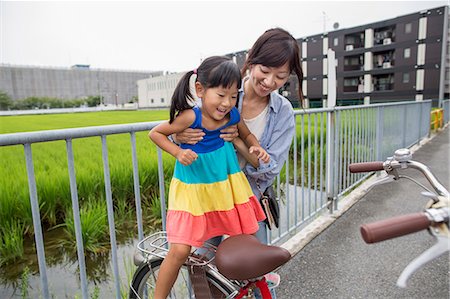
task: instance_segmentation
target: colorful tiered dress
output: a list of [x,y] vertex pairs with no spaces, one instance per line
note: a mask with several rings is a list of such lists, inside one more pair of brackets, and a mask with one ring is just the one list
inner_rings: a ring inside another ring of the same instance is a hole
[[191,165],[185,166],[176,161],[173,178],[170,185],[168,209],[166,227],[169,243],[179,243],[199,247],[207,240],[215,236],[225,235],[248,234],[255,233],[258,229],[258,222],[265,219],[264,213],[245,176],[239,166],[235,150],[232,144],[219,137],[221,129],[239,122],[240,118],[238,110],[234,107],[230,112],[230,120],[225,126],[211,131],[202,127],[202,117],[201,110],[197,107],[193,107],[196,117],[194,123],[189,127],[202,129],[205,133],[203,140],[194,145],[182,144],[180,148],[191,149],[198,154],[198,158]]

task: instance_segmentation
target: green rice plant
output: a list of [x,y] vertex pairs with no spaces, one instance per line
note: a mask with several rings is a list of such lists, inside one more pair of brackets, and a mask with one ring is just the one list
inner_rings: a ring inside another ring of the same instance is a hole
[[21,278],[21,286],[20,284],[21,294],[22,298],[29,298],[29,290],[28,292],[29,285],[29,281],[30,269],[27,267],[25,267],[22,273]]
[[23,225],[18,221],[14,221],[7,223],[3,223],[0,229],[0,266],[11,263],[22,257],[24,252],[23,241]]
[[123,263],[126,276],[125,279],[126,279],[125,284],[120,278],[121,292],[121,298],[125,298],[124,299],[128,298],[129,294],[129,287],[133,277],[136,267],[135,267],[131,256],[128,256],[124,258]]
[[116,232],[119,240],[122,239],[127,239],[132,238],[134,234],[131,228],[134,226],[135,210],[131,201],[125,198],[120,198],[115,200],[114,205],[114,217]]
[[[95,200],[94,198],[90,198],[80,206],[80,217],[83,243],[85,251],[93,253],[101,253],[107,250],[108,238],[108,225],[106,201],[103,199]],[[75,228],[72,209],[69,209],[66,214],[65,223],[62,225],[68,239],[62,241],[64,245],[74,248],[73,244],[76,244]]]
[[94,286],[94,288],[91,294],[91,297],[89,298],[94,299],[99,299],[100,297],[100,288],[98,286]]

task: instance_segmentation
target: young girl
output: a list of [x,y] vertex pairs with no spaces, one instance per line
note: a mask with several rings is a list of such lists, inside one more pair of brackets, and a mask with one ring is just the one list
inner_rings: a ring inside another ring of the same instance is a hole
[[[186,260],[193,246],[198,247],[211,237],[224,235],[253,234],[258,230],[258,221],[264,220],[265,216],[244,174],[241,172],[233,145],[219,137],[221,130],[231,125],[237,124],[240,138],[247,144],[250,153],[265,163],[269,163],[269,156],[243,122],[236,107],[238,92],[241,86],[241,77],[239,67],[227,57],[214,56],[204,60],[197,70],[186,73],[179,82],[173,94],[169,122],[162,123],[150,131],[149,136],[154,143],[177,159],[169,193],[169,203],[166,228],[170,249],[161,266],[155,289],[155,298],[166,298],[175,281],[181,266]],[[169,140],[168,136],[182,131],[187,128],[201,128],[205,134],[202,140],[194,145],[186,144],[176,145]],[[195,91],[202,102],[201,107],[192,107],[189,101],[194,101],[189,86],[190,77],[196,73]]]

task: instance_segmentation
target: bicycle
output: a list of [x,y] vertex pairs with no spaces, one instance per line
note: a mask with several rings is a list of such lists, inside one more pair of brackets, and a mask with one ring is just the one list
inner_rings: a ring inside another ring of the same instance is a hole
[[[370,188],[376,185],[390,182],[405,178],[410,180],[426,190],[421,194],[430,199],[423,212],[416,213],[399,216],[363,225],[359,228],[364,241],[369,244],[391,239],[427,229],[437,240],[436,244],[431,247],[409,263],[400,275],[396,284],[400,287],[405,288],[408,278],[411,276],[424,265],[440,256],[446,252],[450,251],[450,236],[449,229],[450,207],[450,193],[437,179],[426,165],[412,160],[412,155],[409,149],[398,149],[393,156],[382,162],[370,162],[354,163],[349,165],[350,172],[354,173],[380,171],[386,171],[387,176],[380,179],[371,185]],[[415,179],[405,175],[399,174],[399,171],[408,168],[419,170],[426,178],[434,190],[434,192]]]
[[[227,238],[216,247],[209,244],[192,252],[180,270],[178,277],[170,293],[169,298],[232,298],[239,299],[251,295],[255,288],[259,288],[263,299],[271,299],[270,288],[278,286],[279,281],[272,285],[268,285],[265,275],[289,261],[291,257],[289,251],[280,247],[261,244],[254,235],[235,235]],[[158,232],[145,238],[137,244],[137,251],[134,257],[134,263],[138,267],[133,276],[130,286],[129,298],[151,298],[154,290],[159,268],[168,251],[168,244],[165,232]]]

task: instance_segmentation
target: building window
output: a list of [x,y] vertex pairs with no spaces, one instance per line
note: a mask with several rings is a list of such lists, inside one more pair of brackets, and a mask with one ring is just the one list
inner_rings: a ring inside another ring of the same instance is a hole
[[344,71],[350,71],[359,70],[363,70],[364,66],[364,57],[363,55],[360,55],[356,56],[348,56],[344,58]]
[[409,23],[405,24],[405,33],[407,34],[412,32],[412,23]]
[[374,86],[374,91],[384,91],[393,90],[394,88],[394,76],[391,74],[386,74],[388,75],[384,75],[374,76],[373,80]]
[[409,83],[410,79],[410,74],[408,73],[403,73],[403,83]]
[[405,48],[404,51],[404,58],[410,58],[410,48]]
[[161,103],[164,103],[164,98],[161,98]]
[[337,37],[333,39],[333,44],[335,47],[338,46],[338,38]]
[[344,84],[343,91],[346,92],[358,92],[358,88],[361,82],[361,78],[357,77],[352,77],[348,78],[344,78]]
[[154,103],[154,99],[151,99],[150,103],[151,101],[152,105]]

